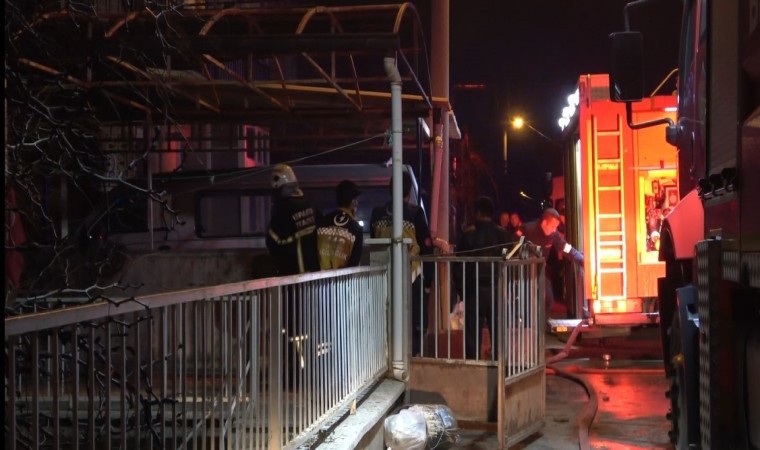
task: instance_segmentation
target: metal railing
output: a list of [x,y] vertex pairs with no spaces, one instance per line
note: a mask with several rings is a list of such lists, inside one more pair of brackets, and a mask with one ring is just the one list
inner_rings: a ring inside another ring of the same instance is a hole
[[[429,303],[428,324],[422,318],[412,329],[421,343],[420,353],[412,360],[423,363],[417,373],[428,379],[441,371],[434,366],[470,368],[466,373],[478,377],[474,370],[496,370],[497,419],[500,448],[511,446],[540,429],[545,416],[545,291],[546,287],[544,259],[525,255],[524,259],[507,259],[496,257],[437,256],[416,258],[423,263],[423,280],[415,287],[416,291],[411,300],[425,311],[424,303]],[[456,416],[460,405],[463,413],[470,412],[470,400],[453,397],[445,397]],[[484,385],[483,392],[490,388]],[[486,380],[487,376],[478,379]]]
[[388,275],[386,266],[345,269],[297,276],[264,279],[79,306],[5,319],[6,376],[6,448],[176,449],[189,448],[294,448],[314,440],[321,428],[388,371]]
[[[542,258],[512,259],[493,257],[436,256],[432,257],[416,257],[423,265],[423,280],[414,286],[415,291],[410,301],[414,307],[420,308],[427,317],[427,322],[422,318],[412,326],[414,337],[422,343],[418,357],[455,360],[481,361],[495,365],[498,359],[496,336],[502,324],[509,330],[532,328],[538,329],[544,313],[543,274],[545,263]],[[525,336],[508,336],[510,346],[519,351],[504,353],[506,364],[515,368],[535,365],[539,351],[543,352],[534,341],[525,341]],[[468,331],[476,337],[470,344],[470,352],[466,351]],[[504,306],[503,316],[498,314],[498,308]],[[467,321],[467,312],[473,316]]]

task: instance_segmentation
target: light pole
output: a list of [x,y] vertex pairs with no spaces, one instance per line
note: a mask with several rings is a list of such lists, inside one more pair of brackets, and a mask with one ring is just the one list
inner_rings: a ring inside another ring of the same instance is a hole
[[[507,171],[507,166],[508,144],[508,128],[510,124],[516,129],[520,129],[526,124],[523,118],[519,116],[515,116],[512,120],[508,120],[508,122],[503,129],[503,152],[504,172],[506,175]],[[527,125],[532,129],[534,128]]]
[[508,141],[508,129],[511,124],[513,129],[519,130],[525,127],[528,128],[547,141],[562,149],[562,145],[533,126],[521,116],[514,116],[510,121],[509,119],[503,129],[503,150],[504,172],[506,175],[507,171]]
[[546,140],[556,145],[560,145],[556,141],[546,135],[534,127],[528,122],[527,122],[521,117],[517,116],[512,120],[512,124],[514,128],[519,129],[525,126],[533,131]]
[[508,138],[507,127],[505,126],[503,130],[503,156],[504,170],[504,174],[508,173],[507,172],[507,144]]

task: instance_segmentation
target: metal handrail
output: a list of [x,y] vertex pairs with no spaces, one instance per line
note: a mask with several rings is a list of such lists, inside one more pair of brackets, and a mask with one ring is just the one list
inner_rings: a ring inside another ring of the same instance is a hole
[[[356,274],[382,272],[387,270],[383,267],[364,266],[330,271],[323,271],[297,275],[265,278],[205,287],[125,298],[112,298],[83,305],[6,317],[4,323],[6,340],[10,336],[97,319],[108,317],[115,314],[124,314],[138,312],[211,298],[232,295],[238,293],[336,277]],[[17,301],[24,301],[22,297]]]
[[313,441],[325,424],[331,422],[388,371],[388,266],[370,266],[250,281],[143,296],[114,302],[102,302],[6,318],[6,443],[13,448],[73,448],[102,446],[105,448],[196,448],[212,441],[219,448],[238,449],[295,448]]

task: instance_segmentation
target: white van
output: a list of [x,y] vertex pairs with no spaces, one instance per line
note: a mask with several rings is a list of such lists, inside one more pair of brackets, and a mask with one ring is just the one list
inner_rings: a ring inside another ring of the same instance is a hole
[[[274,275],[274,271],[265,246],[265,235],[268,227],[273,192],[270,186],[270,166],[215,173],[186,173],[157,176],[153,178],[153,190],[164,193],[167,205],[179,215],[167,213],[154,204],[152,233],[147,225],[149,220],[145,201],[121,202],[129,205],[107,219],[103,233],[108,242],[121,248],[132,266],[130,280],[145,286],[151,278],[160,277],[161,289],[216,284]],[[336,209],[335,188],[340,181],[347,179],[356,183],[360,190],[357,218],[364,228],[365,238],[369,238],[369,225],[372,209],[391,200],[390,182],[393,170],[390,166],[369,164],[292,165],[302,191],[324,215]],[[412,174],[412,202],[418,204],[419,189],[411,168],[405,165],[403,170]]]

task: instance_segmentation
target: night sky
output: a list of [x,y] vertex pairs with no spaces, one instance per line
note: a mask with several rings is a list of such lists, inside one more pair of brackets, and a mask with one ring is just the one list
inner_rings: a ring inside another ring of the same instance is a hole
[[[478,194],[492,195],[499,209],[516,209],[526,216],[537,215],[540,210],[537,204],[520,198],[518,192],[522,190],[534,197],[542,197],[544,173],[561,173],[561,131],[557,123],[568,96],[575,90],[578,78],[585,73],[608,73],[609,59],[608,37],[611,32],[624,30],[623,11],[626,0],[548,0],[534,1],[450,0],[450,97],[461,131],[468,132],[475,148],[489,163],[496,187],[485,181]],[[677,63],[677,44],[681,2],[676,0],[663,0],[653,7],[640,8],[631,16],[631,27],[644,33],[645,57],[645,92],[651,92]],[[537,129],[556,142],[546,140],[532,130],[508,131],[508,172],[505,177],[502,168],[502,129],[507,117],[521,115]],[[486,86],[483,91],[459,90],[456,85],[481,83]],[[419,2],[420,12],[429,7],[429,3]]]
[[[479,179],[482,183],[475,195],[490,195],[497,209],[517,210],[529,219],[541,213],[538,203],[519,197],[521,189],[534,198],[543,198],[545,173],[559,175],[562,171],[562,134],[557,122],[570,94],[575,91],[580,75],[592,73],[609,73],[609,33],[624,30],[624,6],[631,0],[449,0],[450,10],[450,88],[449,95],[461,132],[467,132],[474,148],[484,160],[488,169]],[[650,93],[677,64],[680,17],[682,4],[681,0],[652,0],[651,4],[636,7],[631,13],[630,27],[644,34],[645,92]],[[521,116],[552,141],[543,138],[528,128],[508,132],[508,174],[503,172],[502,145],[503,128],[508,117]],[[431,8],[440,4],[440,0],[412,0],[426,29],[428,50],[432,49],[431,26]],[[399,2],[376,0],[327,0],[317,3],[350,5]],[[483,90],[460,90],[457,85],[484,84]],[[664,88],[672,92],[673,80]]]

